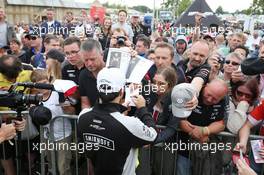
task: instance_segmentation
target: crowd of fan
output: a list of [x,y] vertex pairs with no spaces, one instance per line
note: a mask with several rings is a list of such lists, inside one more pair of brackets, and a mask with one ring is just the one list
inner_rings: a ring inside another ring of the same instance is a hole
[[[98,98],[98,92],[96,86],[96,78],[99,71],[104,68],[109,48],[129,47],[132,55],[139,55],[154,62],[142,81],[143,84],[154,84],[162,88],[158,88],[157,92],[144,96],[147,102],[147,109],[152,113],[156,124],[171,127],[167,124],[169,116],[173,115],[171,109],[171,91],[175,85],[186,82],[194,85],[196,89],[196,98],[191,99],[185,107],[193,110],[189,118],[180,120],[178,126],[182,131],[177,135],[177,139],[184,143],[189,141],[204,143],[220,142],[224,139],[216,136],[220,132],[227,131],[238,135],[238,145],[245,153],[250,129],[262,123],[263,117],[261,98],[264,86],[263,76],[259,74],[254,76],[248,76],[242,73],[240,64],[247,59],[264,59],[264,41],[255,31],[252,36],[244,33],[218,34],[214,37],[209,33],[205,34],[195,33],[191,36],[178,35],[174,38],[170,36],[162,36],[157,32],[152,32],[148,22],[139,23],[139,15],[132,15],[130,24],[127,23],[127,12],[123,10],[118,11],[118,23],[112,24],[111,18],[106,17],[102,26],[96,21],[90,22],[87,30],[88,22],[84,19],[78,22],[73,21],[73,13],[67,13],[66,23],[62,24],[54,19],[54,13],[53,9],[47,9],[47,20],[39,26],[24,25],[22,34],[14,31],[12,26],[5,19],[5,11],[0,7],[0,90],[7,90],[14,82],[25,82],[52,83],[57,79],[73,80],[79,87],[79,95],[75,97],[76,102],[65,105],[59,105],[66,102],[58,93],[47,90],[32,89],[30,94],[42,93],[44,98],[43,104],[51,110],[53,117],[64,114],[79,114],[82,109],[93,107]],[[202,151],[193,153],[188,151],[178,151],[177,162],[174,162],[174,155],[168,151],[164,152],[163,162],[161,164],[161,149],[153,150],[154,160],[151,167],[143,165],[149,163],[144,155],[151,148],[141,148],[139,155],[139,165],[137,169],[137,174],[147,174],[151,172],[159,175],[161,168],[163,174],[172,174],[176,164],[177,174],[190,174],[190,170],[196,174],[221,174],[224,166],[228,166],[231,160],[228,153],[218,152],[213,154],[208,151]],[[56,121],[54,128],[55,142],[70,143],[72,138],[72,129],[71,122],[66,119]],[[72,156],[70,151],[60,151],[57,155],[57,166],[59,174],[71,174],[71,164]],[[2,143],[1,147],[5,146],[5,155],[1,152],[1,161],[6,174],[14,174],[13,161],[14,148],[7,143]],[[259,174],[261,170],[260,164],[254,163],[254,157],[250,157],[251,167]],[[247,167],[240,161],[239,170],[242,175]],[[49,139],[49,126],[47,125],[44,133],[45,139]],[[71,32],[61,33],[61,26],[67,27]],[[197,27],[201,25],[201,18],[195,17]],[[262,135],[264,131],[260,125],[260,132],[255,130],[254,134]],[[171,138],[167,142],[175,142],[175,138]],[[234,148],[236,142],[232,141],[232,145]],[[188,159],[191,154],[192,159]]]

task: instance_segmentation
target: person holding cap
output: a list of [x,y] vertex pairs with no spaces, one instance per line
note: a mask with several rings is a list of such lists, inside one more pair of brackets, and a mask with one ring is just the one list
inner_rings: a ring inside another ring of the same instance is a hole
[[[85,152],[87,156],[91,161],[94,167],[94,171],[95,175],[119,175],[123,174],[127,175],[131,175],[135,174],[137,156],[136,149],[145,145],[151,144],[163,141],[166,139],[166,134],[175,130],[170,128],[165,130],[167,133],[162,132],[162,133],[158,135],[155,129],[155,123],[151,114],[147,111],[145,99],[141,95],[133,96],[132,99],[136,106],[137,110],[135,116],[129,117],[122,113],[128,109],[124,106],[122,104],[124,93],[124,88],[126,83],[125,74],[121,72],[119,68],[104,68],[98,73],[97,80],[97,89],[99,93],[99,103],[96,103],[93,108],[85,109],[80,113],[78,121],[78,132],[79,142],[90,146],[91,148]],[[176,117],[170,120],[172,123]]]
[[[173,89],[171,97],[172,99],[172,110],[173,114],[177,117],[182,118],[179,125],[183,132],[179,132],[179,139],[181,143],[189,144],[189,139],[193,139],[194,142],[198,142],[203,143],[208,142],[209,137],[214,140],[213,136],[224,130],[225,127],[223,119],[227,117],[227,113],[229,109],[229,102],[227,96],[228,92],[228,88],[226,83],[222,80],[218,79],[214,79],[203,88],[198,98],[199,102],[198,106],[192,111],[191,111],[184,107],[186,103],[196,95],[194,85],[187,83],[183,83],[176,86]],[[216,165],[220,162],[210,162],[208,155],[209,156],[215,156],[216,160],[219,159],[218,154],[210,154],[210,149],[207,154],[204,150],[199,150],[193,151],[189,150],[180,150],[178,153],[177,168],[177,175],[187,175],[194,172],[191,174],[202,175],[208,174],[204,172],[211,172],[207,170],[209,169],[214,171],[213,175],[214,174],[219,174],[218,170]],[[196,157],[202,157],[202,161],[193,159]],[[197,165],[191,169],[192,162],[197,162],[192,165]],[[188,158],[191,151],[191,160]]]
[[61,63],[64,61],[65,57],[64,53],[56,49],[52,49],[48,51],[46,55],[46,66],[49,78],[49,81],[52,82],[56,79],[61,79],[62,77],[61,67]]

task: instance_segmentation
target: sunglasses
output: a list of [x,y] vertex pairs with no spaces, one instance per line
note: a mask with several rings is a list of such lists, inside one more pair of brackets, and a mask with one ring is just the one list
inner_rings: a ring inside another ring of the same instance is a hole
[[245,93],[241,91],[237,90],[236,92],[238,97],[239,96],[242,97],[243,96],[248,99],[251,99],[252,97],[252,95],[250,94]]
[[234,66],[239,66],[241,64],[239,63],[228,60],[227,61],[226,59],[225,64],[230,64]]

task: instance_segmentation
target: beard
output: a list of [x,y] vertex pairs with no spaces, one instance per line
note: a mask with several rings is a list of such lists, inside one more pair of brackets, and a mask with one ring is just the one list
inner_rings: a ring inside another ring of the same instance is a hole
[[190,65],[194,68],[198,67],[202,65],[202,62],[192,61],[190,61]]

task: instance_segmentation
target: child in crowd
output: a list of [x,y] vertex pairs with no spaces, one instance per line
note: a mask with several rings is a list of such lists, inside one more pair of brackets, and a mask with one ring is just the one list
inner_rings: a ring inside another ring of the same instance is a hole
[[[56,156],[57,168],[60,175],[70,175],[71,173],[70,165],[71,159],[71,152],[68,148],[70,147],[72,130],[71,124],[69,120],[61,117],[54,120],[53,118],[64,114],[62,109],[59,103],[59,95],[57,92],[43,89],[32,89],[32,94],[43,94],[43,105],[48,108],[49,108],[52,114],[52,119],[49,124],[45,125],[44,128],[44,136],[46,143],[49,142],[54,141],[55,146],[56,145],[60,145],[62,143],[67,145],[69,146],[63,147],[61,150],[61,147],[56,147],[60,150],[55,150],[56,152]],[[45,70],[36,69],[32,73],[31,77],[31,81],[35,83],[49,83],[49,80],[47,71]],[[50,155],[47,155],[49,161],[50,163]],[[53,128],[51,128],[52,126],[53,124]]]

